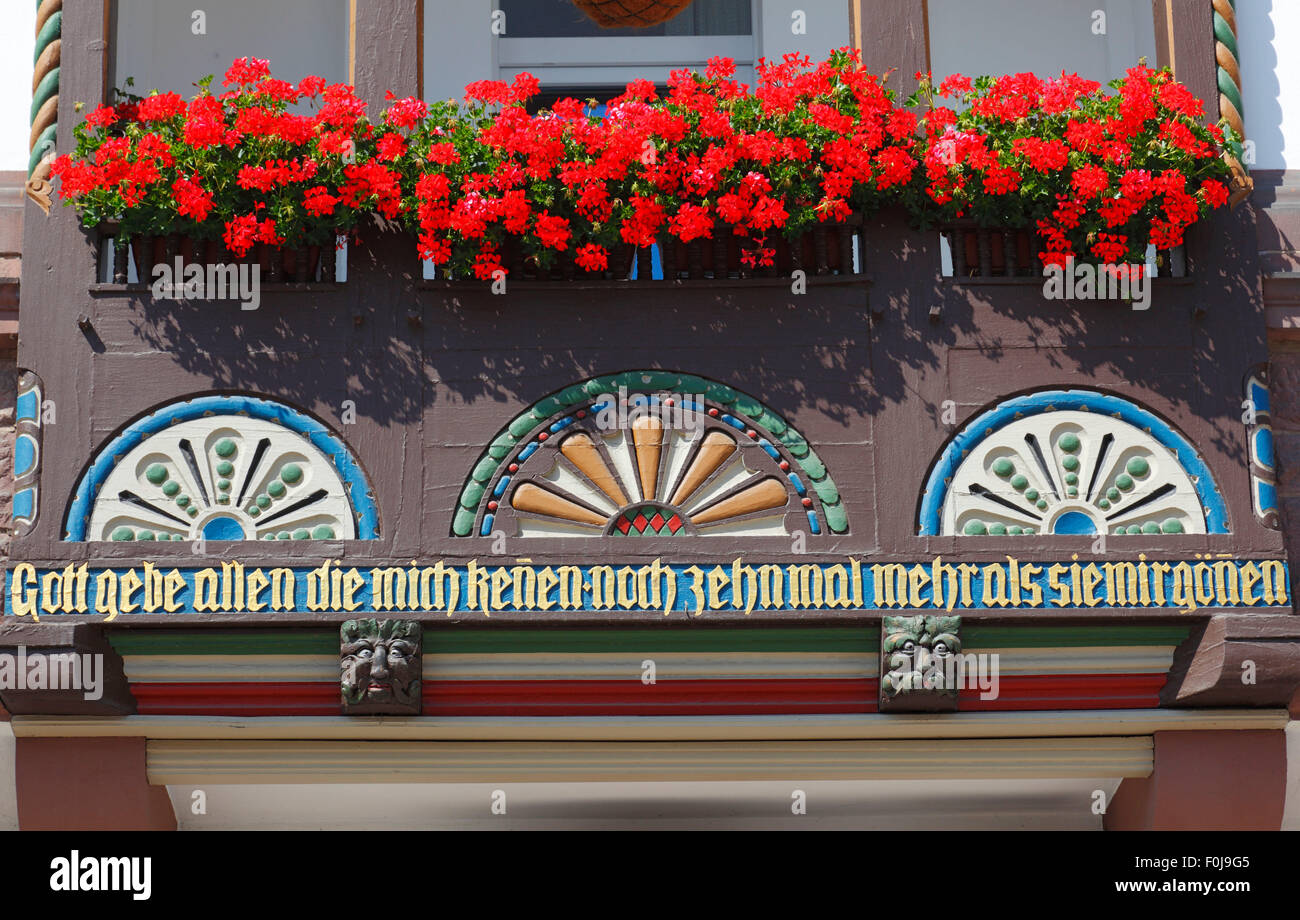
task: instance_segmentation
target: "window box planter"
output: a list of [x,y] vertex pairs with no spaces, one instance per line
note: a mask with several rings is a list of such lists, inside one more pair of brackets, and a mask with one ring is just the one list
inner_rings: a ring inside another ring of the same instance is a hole
[[153,265],[162,264],[172,266],[179,257],[182,266],[203,265],[258,264],[262,280],[270,283],[291,282],[314,282],[331,283],[335,281],[335,259],[322,256],[323,247],[317,245],[294,247],[258,244],[244,257],[235,256],[220,240],[195,240],[178,234],[134,237],[124,246],[118,246],[118,228],[110,223],[100,227],[100,262],[97,273],[99,283],[127,284],[130,266],[134,266],[137,281],[147,284],[153,279]]

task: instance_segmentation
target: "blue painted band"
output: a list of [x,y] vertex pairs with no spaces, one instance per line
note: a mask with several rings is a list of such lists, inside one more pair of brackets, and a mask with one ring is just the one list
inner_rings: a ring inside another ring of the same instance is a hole
[[1086,411],[1118,418],[1151,434],[1159,443],[1173,452],[1182,468],[1193,478],[1199,500],[1206,513],[1207,533],[1229,533],[1226,506],[1207,465],[1183,436],[1150,412],[1122,398],[1094,391],[1078,390],[1051,390],[1037,392],[1006,401],[978,416],[950,440],[928,477],[919,516],[919,534],[923,536],[939,535],[942,511],[951,479],[966,456],[989,436],[1019,418],[1047,412],[1049,406],[1055,411]]
[[213,396],[200,397],[167,406],[134,422],[99,451],[90,467],[79,482],[67,515],[65,541],[85,541],[87,525],[98,491],[121,457],[149,437],[174,424],[212,415],[242,415],[274,422],[305,437],[331,460],[345,484],[357,522],[358,539],[369,540],[378,537],[378,510],[364,474],[346,446],[321,423],[283,404],[251,396]]

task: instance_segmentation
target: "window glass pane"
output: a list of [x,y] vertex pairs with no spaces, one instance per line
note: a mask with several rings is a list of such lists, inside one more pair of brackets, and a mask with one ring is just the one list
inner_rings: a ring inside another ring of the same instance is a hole
[[1010,0],[929,0],[928,10],[931,70],[937,80],[956,72],[971,76],[1031,72],[1043,77],[1068,72],[1105,83],[1122,75],[1144,55],[1152,67],[1157,63],[1151,0]]
[[[134,78],[133,92],[144,95],[153,89],[177,92],[188,98],[198,92],[192,84],[208,74],[215,74],[213,90],[219,92],[223,75],[234,58],[248,56],[270,60],[273,76],[295,82],[312,73],[333,82],[348,82],[349,0],[230,0],[198,6],[179,0],[115,0],[114,86],[122,87],[127,77]],[[197,9],[204,10],[203,33],[195,34]]]
[[607,29],[600,26],[574,5],[572,0],[500,0],[499,7],[506,15],[506,38],[576,37],[748,35],[752,30],[750,0],[695,0],[673,19],[659,25],[645,28]]

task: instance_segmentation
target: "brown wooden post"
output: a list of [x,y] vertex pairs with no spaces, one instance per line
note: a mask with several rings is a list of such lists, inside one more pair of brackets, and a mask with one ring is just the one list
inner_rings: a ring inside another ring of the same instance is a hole
[[897,93],[899,99],[907,98],[916,87],[915,72],[930,70],[926,0],[850,0],[850,29],[853,46],[860,49],[863,65],[868,72],[880,74],[895,68],[886,85]]
[[146,766],[146,738],[22,738],[16,738],[16,778],[19,825],[22,830],[175,830],[178,824],[165,787],[148,784]]
[[1281,826],[1286,794],[1287,766],[1285,731],[1279,730],[1243,731],[1171,731],[1154,733],[1154,771],[1149,778],[1123,780],[1103,818],[1106,830],[1278,830]]

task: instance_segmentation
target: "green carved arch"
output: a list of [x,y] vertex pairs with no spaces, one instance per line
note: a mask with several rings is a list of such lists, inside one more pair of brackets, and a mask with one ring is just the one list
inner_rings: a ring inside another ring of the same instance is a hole
[[621,387],[630,392],[663,391],[702,394],[706,400],[769,437],[791,457],[799,475],[808,481],[806,487],[817,495],[825,529],[839,535],[848,531],[848,522],[840,491],[820,458],[804,436],[775,411],[758,400],[726,384],[694,375],[662,370],[637,370],[599,376],[572,384],[541,399],[513,418],[479,455],[461,491],[453,517],[452,534],[460,538],[473,535],[483,506],[488,502],[510,459],[568,409],[577,409],[602,396],[619,393]]

